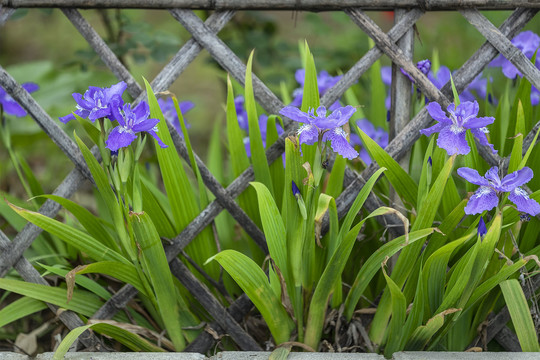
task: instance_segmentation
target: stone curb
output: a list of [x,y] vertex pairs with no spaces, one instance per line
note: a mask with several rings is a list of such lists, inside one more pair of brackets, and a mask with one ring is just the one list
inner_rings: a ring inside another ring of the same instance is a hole
[[[80,352],[78,353],[68,353],[65,357],[66,359],[81,360],[146,360],[148,359],[157,360],[267,360],[271,352],[221,352],[209,358],[199,353],[89,353]],[[393,360],[540,360],[540,353],[519,353],[497,352],[474,353],[470,352],[398,352],[393,355]],[[384,356],[370,353],[304,353],[294,352],[289,355],[288,360],[323,360],[327,359],[346,360],[385,360]],[[39,354],[34,358],[24,355],[7,352],[0,352],[0,360],[51,360],[54,353],[47,353]]]

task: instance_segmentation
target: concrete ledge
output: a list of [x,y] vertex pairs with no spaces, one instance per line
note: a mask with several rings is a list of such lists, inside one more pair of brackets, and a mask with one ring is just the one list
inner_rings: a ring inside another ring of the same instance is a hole
[[471,352],[398,352],[393,355],[393,360],[540,360],[540,353],[532,353],[488,352],[477,352],[479,353]]
[[[79,360],[150,360],[148,359],[157,360],[202,360],[207,359],[204,355],[197,353],[122,353],[87,352],[86,352],[68,352],[64,358],[66,359]],[[52,360],[54,353],[50,352],[37,355],[35,359],[38,360]],[[0,360],[4,360],[1,356]],[[12,359],[16,360],[20,359]]]
[[29,360],[30,358],[28,356],[14,353],[8,352],[0,352],[0,360]]
[[[384,356],[371,353],[327,353],[291,352],[286,360],[325,360],[329,359],[336,360],[385,360]],[[270,352],[221,352],[211,357],[210,360],[268,360]]]
[[[208,358],[201,354],[197,353],[98,353],[86,352],[73,353],[71,352],[66,354],[65,359],[82,360],[173,360],[267,360],[271,352],[222,352]],[[497,352],[474,353],[470,352],[399,352],[394,354],[393,360],[540,360],[540,353],[519,353]],[[386,360],[382,355],[367,353],[306,353],[294,352],[289,355],[288,360]],[[8,352],[0,352],[0,360],[32,360],[29,356]],[[51,360],[53,356],[53,352],[40,354],[35,357],[36,360]]]

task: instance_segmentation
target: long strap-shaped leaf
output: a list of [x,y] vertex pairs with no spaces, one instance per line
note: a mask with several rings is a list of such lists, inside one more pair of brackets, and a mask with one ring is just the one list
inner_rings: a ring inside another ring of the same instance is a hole
[[62,340],[53,356],[53,360],[62,360],[73,343],[82,333],[90,328],[113,338],[134,351],[155,352],[165,352],[162,348],[156,346],[139,336],[127,330],[110,324],[102,323],[97,323],[79,327],[74,329]]
[[179,319],[179,308],[172,276],[164,249],[159,236],[148,214],[144,213],[133,213],[130,215],[136,242],[139,246],[142,253],[142,259],[141,263],[155,294],[158,309],[169,335],[177,351],[181,351],[185,347],[185,343]]
[[260,312],[269,328],[274,340],[278,344],[289,341],[290,335],[294,325],[278,297],[270,286],[267,276],[255,262],[241,253],[233,250],[225,250],[212,257],[206,262],[217,260],[221,265],[234,279],[246,294]]
[[535,328],[527,301],[523,293],[523,291],[519,283],[516,279],[511,279],[501,283],[500,285],[515,329],[523,352],[539,352],[540,348]]

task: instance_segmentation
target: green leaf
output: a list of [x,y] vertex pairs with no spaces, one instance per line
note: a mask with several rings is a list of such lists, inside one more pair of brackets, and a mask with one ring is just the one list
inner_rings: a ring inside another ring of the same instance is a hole
[[[331,294],[339,280],[349,258],[353,245],[362,226],[367,219],[375,216],[379,216],[395,210],[389,208],[381,207],[373,212],[368,216],[357,224],[354,228],[350,230],[339,244],[336,250],[332,255],[325,268],[316,287],[310,304],[304,342],[313,349],[317,349],[323,329],[328,301]],[[365,189],[368,193],[373,186],[375,181],[378,177],[378,174],[374,174],[368,183],[362,190],[368,186],[369,190]]]
[[18,213],[22,217],[55,236],[77,249],[86,254],[91,258],[97,261],[115,261],[127,264],[131,264],[127,259],[117,252],[109,248],[104,247],[103,244],[91,236],[70,226],[36,212],[29,211],[14,205],[10,204],[11,208]]
[[[169,146],[166,149],[156,145],[156,151],[164,185],[170,202],[177,233],[186,227],[195,217],[199,215],[200,210],[193,189],[185,171],[184,166],[174,146],[165,120],[156,98],[148,82],[144,78],[147,94],[151,117],[156,118],[160,120],[157,126],[159,135],[163,142]],[[187,246],[186,250],[197,263],[202,263],[210,256],[217,252],[217,247],[213,237],[212,229],[207,227]],[[219,274],[218,266],[212,265],[207,270],[210,275],[217,278]]]
[[307,112],[312,108],[317,109],[320,105],[320,96],[318,88],[317,79],[317,72],[313,56],[310,51],[310,50],[306,40],[303,48],[301,47],[304,51],[305,65],[304,67],[305,71],[304,84],[302,96],[302,100],[301,111]]
[[450,73],[450,78],[451,84],[454,100],[455,107],[457,110],[457,108],[460,104],[459,96],[456,88],[454,83],[452,75]]
[[[426,228],[431,227],[442,199],[447,181],[450,176],[453,166],[455,160],[455,156],[451,156],[446,162],[430,190],[427,197],[419,209],[418,214],[411,228],[411,232]],[[423,243],[417,242],[405,248],[399,256],[392,274],[392,278],[399,287],[403,285],[415,266],[419,266],[417,262]],[[375,344],[381,344],[384,335],[391,310],[390,300],[388,291],[385,291],[381,299],[370,330],[370,337]],[[346,312],[347,318],[350,319],[353,309],[347,308],[351,312]]]
[[288,260],[286,237],[286,230],[280,215],[279,210],[270,192],[264,184],[256,182],[250,182],[250,185],[256,190],[263,229],[268,246],[270,256],[278,267],[287,283],[288,286],[292,287],[293,282],[291,273],[288,266]]
[[[97,295],[106,300],[107,300],[112,296],[106,289],[96,282],[89,278],[81,276],[75,278],[75,283]],[[65,278],[70,271],[66,269],[61,268],[58,266],[49,266],[42,263],[38,264],[49,272],[54,274]],[[126,264],[115,262],[110,262],[122,266],[128,266]]]
[[140,278],[134,266],[112,261],[101,261],[85,265],[75,273],[80,274],[97,273],[107,275],[134,286],[142,294],[150,297],[153,294],[148,294],[146,287],[142,283]]
[[510,160],[508,169],[508,173],[511,173],[519,169],[519,167],[522,161],[523,147],[523,139],[525,135],[525,127],[524,112],[523,107],[521,101],[519,101],[518,104],[516,122],[514,139],[514,143],[510,157]]
[[401,236],[383,245],[369,257],[358,273],[346,299],[344,315],[347,319],[351,319],[356,306],[362,295],[369,284],[370,281],[380,268],[381,264],[387,256],[390,257],[397,252],[410,245],[415,243],[419,240],[424,238],[433,233],[434,229],[432,228],[428,228],[408,233],[410,234]]
[[179,306],[176,296],[176,292],[171,290],[175,288],[165,252],[159,236],[148,214],[144,213],[131,213],[130,215],[136,242],[139,244],[142,255],[142,266],[148,277],[154,291],[159,312],[169,335],[177,351],[181,351],[185,346],[185,341],[183,336],[178,314],[179,312]]
[[374,159],[380,166],[388,169],[385,175],[401,198],[405,202],[416,208],[418,193],[418,186],[406,171],[372,139],[361,130],[360,128],[356,127],[357,131],[361,138],[362,142],[372,159]]
[[446,315],[456,312],[459,309],[449,309],[440,313],[429,319],[426,325],[421,326],[416,329],[407,343],[404,350],[409,351],[418,351],[423,350],[429,341],[432,337],[444,324],[444,319]]
[[281,302],[270,286],[267,277],[257,264],[243,254],[233,250],[225,250],[208,259],[208,261],[217,260],[221,265],[235,280],[242,289],[248,296],[263,317],[274,339],[276,344],[278,344],[289,341],[290,335],[294,325]]
[[475,233],[471,233],[447,244],[438,249],[429,257],[424,266],[423,276],[424,278],[424,285],[427,292],[428,301],[427,306],[433,312],[438,309],[442,302],[444,294],[444,289],[446,281],[447,269],[448,263],[453,252],[465,242],[473,237]]
[[[53,304],[60,307],[70,310],[87,317],[91,317],[104,303],[94,294],[80,290],[76,290],[73,294],[71,300],[67,303],[67,291],[66,289],[21,281],[8,279],[0,279],[0,289],[20,294],[34,299]],[[114,317],[120,321],[128,322],[127,318],[123,313],[119,313]]]
[[111,214],[116,231],[123,246],[122,250],[132,259],[135,258],[135,250],[132,248],[124,223],[123,211],[112,189],[107,176],[104,170],[96,159],[87,147],[76,134],[74,136],[92,175],[101,196],[105,202],[110,214]]
[[[388,129],[386,118],[387,111],[385,107],[386,90],[381,77],[381,61],[377,60],[370,68],[369,72],[370,94],[371,101],[370,102],[370,115],[369,119],[374,125],[379,126],[385,129]],[[369,47],[371,48],[375,46],[373,40],[369,37]],[[383,167],[385,165],[379,164]]]
[[134,351],[141,352],[164,352],[165,350],[152,344],[138,335],[127,330],[107,323],[95,323],[88,325],[82,326],[74,329],[69,332],[59,345],[53,356],[53,360],[62,360],[71,346],[79,336],[87,330],[91,329],[113,338]]
[[406,314],[407,306],[406,300],[401,290],[390,277],[389,277],[384,269],[384,262],[383,264],[383,274],[387,283],[387,285],[390,291],[392,303],[392,313],[389,327],[388,338],[384,352],[386,358],[390,357],[395,352],[400,350],[400,345],[402,337]]
[[[227,85],[228,89],[227,96],[227,131],[228,147],[233,177],[237,177],[251,165],[246,153],[244,142],[244,138],[238,122],[234,99],[233,87],[229,76],[227,76]],[[260,217],[255,193],[253,188],[248,187],[238,198],[239,204],[254,221],[260,227]]]
[[347,160],[337,153],[335,159],[326,187],[325,193],[333,197],[333,198],[337,198],[341,193],[343,189],[343,183]]
[[342,223],[339,233],[337,241],[340,242],[344,237],[349,231],[354,220],[358,213],[361,209],[375,183],[383,172],[386,171],[386,168],[382,167],[375,172],[362,188],[350,208]]
[[179,106],[177,98],[173,95],[172,98],[177,114],[186,146],[192,169],[195,173],[197,180],[199,192],[199,199],[201,208],[205,208],[209,203],[205,185],[204,184],[201,174],[195,159],[189,136],[181,110]]
[[265,151],[259,126],[255,100],[253,91],[252,80],[252,64],[254,51],[252,51],[248,60],[246,68],[245,81],[245,105],[248,118],[251,155],[251,160],[256,180],[264,184],[269,189],[272,194],[274,193],[270,171]]
[[72,213],[91,236],[103,243],[107,247],[119,252],[121,251],[117,243],[105,228],[103,224],[103,220],[99,219],[86,209],[78,204],[68,199],[52,194],[50,195],[41,195],[44,197],[53,200],[61,205],[67,210]]
[[24,317],[47,308],[47,305],[42,301],[35,299],[31,297],[23,297],[14,301],[13,301],[0,310],[0,328],[12,322],[23,318]]
[[537,335],[528,304],[521,287],[519,283],[516,279],[511,279],[505,281],[500,284],[503,295],[507,306],[523,352],[539,352],[540,348],[537,337]]

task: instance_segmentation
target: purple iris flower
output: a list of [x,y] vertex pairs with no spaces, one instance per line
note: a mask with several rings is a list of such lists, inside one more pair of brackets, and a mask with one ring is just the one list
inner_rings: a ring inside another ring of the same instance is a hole
[[293,106],[287,106],[280,111],[280,114],[285,116],[293,120],[304,124],[298,129],[297,133],[300,144],[312,145],[318,141],[322,134],[322,141],[330,141],[333,150],[344,157],[352,160],[358,156],[358,152],[350,145],[347,139],[347,133],[340,127],[349,121],[349,119],[356,110],[353,106],[348,105],[334,110],[331,114],[327,116],[327,111],[324,106],[320,106],[317,110],[311,109],[306,113]]
[[[27,115],[27,112],[0,86],[0,103],[5,113],[19,117],[23,117]],[[35,91],[39,89],[38,85],[34,83],[29,82],[21,85],[25,90],[30,93]]]
[[[321,97],[343,77],[339,76],[332,77],[328,72],[323,70],[317,75],[317,79],[318,89],[320,97]],[[300,107],[302,103],[303,91],[305,75],[305,69],[298,69],[295,74],[295,78],[301,87],[294,90],[293,95],[294,98],[290,105],[293,106]],[[337,101],[329,107],[329,110],[332,111],[340,107],[339,101]]]
[[[180,124],[177,112],[173,102],[172,98],[168,98],[165,100],[161,99],[158,99],[158,103],[161,109],[165,119],[172,124],[178,133],[183,136],[182,130]],[[195,105],[190,101],[184,101],[179,103],[180,110],[183,116],[187,111],[193,109]],[[190,129],[190,124],[186,123],[186,127]]]
[[[522,51],[527,58],[531,59],[536,51],[540,45],[540,37],[532,31],[524,31],[519,34],[512,39],[512,44]],[[490,63],[490,66],[495,67],[502,66],[502,72],[507,78],[514,79],[518,76],[522,76],[521,72],[509,61],[501,54]]]
[[539,104],[540,102],[540,92],[536,87],[532,86],[531,89],[531,93],[530,97],[531,101],[531,105],[535,106]]
[[477,232],[479,236],[480,236],[482,240],[487,233],[487,228],[482,216],[481,216],[479,221],[478,228]]
[[[419,61],[416,65],[416,66],[424,75],[428,75],[428,72],[429,74],[431,68],[431,64],[430,60],[427,59]],[[412,83],[415,83],[415,80],[402,68],[400,68],[401,73],[407,77]]]
[[150,114],[149,106],[146,102],[142,101],[133,110],[130,104],[124,104],[118,95],[112,102],[110,107],[114,117],[120,125],[112,129],[106,142],[106,147],[112,151],[118,151],[118,149],[129,146],[133,140],[137,138],[136,133],[142,132],[146,132],[156,139],[162,148],[167,147],[156,134],[156,126],[159,121],[158,119],[148,118]]
[[465,167],[458,169],[458,174],[469,182],[481,186],[470,198],[464,210],[466,214],[477,214],[487,210],[490,210],[498,205],[500,194],[508,192],[508,199],[516,205],[518,211],[534,215],[540,213],[540,204],[533,199],[530,199],[526,191],[519,187],[530,181],[533,176],[533,172],[530,168],[526,167],[507,175],[501,180],[498,174],[499,168],[495,166],[486,172],[485,176],[481,177],[477,170]]
[[[356,122],[356,125],[368,136],[372,139],[380,146],[385,149],[388,144],[389,140],[388,134],[385,130],[380,127],[376,129],[370,121],[366,119],[361,119]],[[359,153],[359,156],[366,165],[372,164],[372,160],[369,155],[366,149],[363,146]],[[356,145],[363,145],[361,139],[357,134],[351,133],[350,138],[351,144]]]
[[[112,111],[111,103],[115,97],[121,97],[128,85],[122,81],[117,84],[113,85],[109,88],[101,88],[92,86],[85,92],[84,96],[79,93],[73,93],[72,95],[76,102],[76,110],[74,113],[83,118],[87,118],[93,122],[97,119],[113,116]],[[66,123],[76,118],[73,114],[69,114],[58,119],[62,122]]]
[[429,113],[438,123],[430,128],[420,130],[421,134],[428,136],[438,131],[439,135],[436,143],[440,148],[445,149],[449,155],[460,154],[465,155],[471,151],[466,139],[466,132],[468,128],[478,140],[480,144],[490,146],[493,153],[497,152],[492,145],[488,141],[486,135],[489,131],[487,130],[486,126],[494,122],[494,117],[477,117],[479,109],[479,104],[475,101],[473,102],[465,102],[459,105],[456,109],[454,104],[450,104],[447,109],[448,113],[450,114],[450,118],[443,112],[440,105],[435,102],[430,102],[426,107]]
[[246,111],[244,106],[245,100],[243,96],[239,94],[234,100],[235,108],[239,125],[242,130],[248,131],[248,120],[247,111]]

